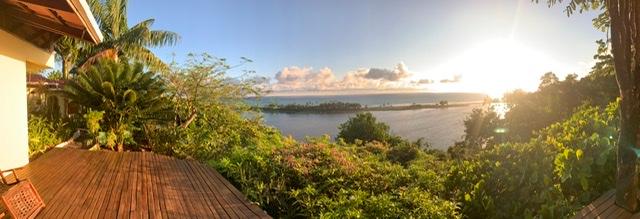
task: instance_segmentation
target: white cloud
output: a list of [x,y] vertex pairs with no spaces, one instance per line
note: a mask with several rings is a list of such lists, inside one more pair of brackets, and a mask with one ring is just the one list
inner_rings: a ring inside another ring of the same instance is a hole
[[416,88],[416,84],[408,79],[412,74],[403,63],[398,63],[393,70],[377,68],[363,68],[347,72],[343,79],[338,79],[330,68],[326,67],[316,71],[309,67],[302,68],[295,66],[285,67],[275,75],[275,82],[269,86],[272,91],[325,91],[338,90],[397,89],[409,89]]
[[271,90],[323,90],[330,89],[334,85],[336,80],[332,70],[326,67],[321,69],[318,71],[314,71],[310,68],[301,68],[294,66],[290,67],[286,67],[275,75],[276,83],[271,86]]
[[440,83],[457,83],[461,81],[462,77],[462,75],[456,74],[458,75],[454,75],[452,79],[444,79],[440,80]]

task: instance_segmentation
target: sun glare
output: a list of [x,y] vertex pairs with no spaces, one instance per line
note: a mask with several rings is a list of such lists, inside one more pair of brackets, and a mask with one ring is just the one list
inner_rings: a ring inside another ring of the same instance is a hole
[[496,39],[479,44],[464,52],[459,56],[437,68],[433,71],[440,75],[461,75],[461,82],[453,84],[440,84],[443,90],[461,90],[471,92],[480,92],[485,93],[495,98],[501,97],[506,92],[517,89],[521,89],[531,91],[536,89],[540,76],[546,72],[551,71],[565,71],[569,68],[560,64],[544,54],[521,44],[514,40],[504,39]]

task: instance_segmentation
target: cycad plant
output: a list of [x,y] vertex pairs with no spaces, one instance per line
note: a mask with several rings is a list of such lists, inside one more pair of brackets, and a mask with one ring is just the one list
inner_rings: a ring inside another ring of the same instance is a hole
[[75,103],[87,109],[104,112],[104,117],[101,123],[101,127],[109,139],[107,146],[113,149],[116,145],[118,151],[123,151],[126,144],[132,141],[133,132],[139,127],[150,122],[167,122],[172,120],[171,105],[164,94],[165,86],[155,73],[147,71],[141,63],[131,64],[122,61],[118,62],[107,60],[102,60],[79,74],[76,80],[70,80],[65,87],[65,94]]

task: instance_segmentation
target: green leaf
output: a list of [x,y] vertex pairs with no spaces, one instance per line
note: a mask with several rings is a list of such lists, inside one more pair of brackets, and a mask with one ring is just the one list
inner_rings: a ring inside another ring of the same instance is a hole
[[577,149],[576,152],[576,158],[579,160],[582,158],[584,153],[582,149]]
[[107,136],[106,132],[99,132],[97,138],[99,144],[102,145],[106,145],[107,143]]
[[102,88],[109,97],[115,97],[116,95],[115,89],[112,83],[108,82],[103,82],[102,84]]
[[125,91],[123,97],[124,95],[124,100],[129,104],[134,104],[137,100],[137,94],[134,90],[130,89],[129,89]]

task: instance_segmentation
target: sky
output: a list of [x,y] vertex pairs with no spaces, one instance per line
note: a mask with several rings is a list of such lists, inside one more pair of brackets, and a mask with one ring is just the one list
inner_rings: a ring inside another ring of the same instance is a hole
[[130,25],[149,18],[155,18],[154,28],[177,32],[181,37],[179,44],[152,50],[165,61],[182,61],[188,53],[208,53],[228,60],[232,64],[241,62],[241,56],[254,60],[229,73],[237,78],[241,69],[254,70],[257,76],[269,78],[268,88],[276,94],[292,95],[385,92],[482,92],[495,95],[514,89],[536,90],[540,75],[551,70],[561,77],[570,73],[587,74],[593,62],[592,58],[596,48],[595,41],[606,37],[605,33],[595,30],[591,21],[596,11],[567,17],[562,6],[550,8],[545,4],[535,4],[528,0],[396,0],[252,0],[184,0],[179,3],[171,1],[131,0],[128,9]]

